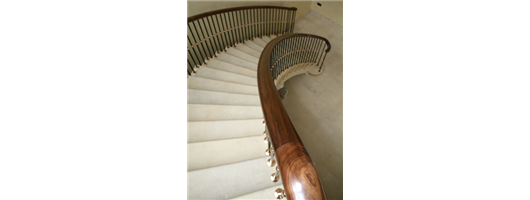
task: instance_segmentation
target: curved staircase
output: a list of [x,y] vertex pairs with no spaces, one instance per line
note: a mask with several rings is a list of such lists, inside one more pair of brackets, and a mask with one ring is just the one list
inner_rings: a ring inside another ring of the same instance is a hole
[[264,37],[237,44],[235,48],[230,48],[208,61],[206,65],[195,70],[196,74],[188,78],[188,168],[188,199],[274,199],[274,189],[282,187],[282,181],[271,182],[271,174],[276,172],[275,166],[271,167],[267,165],[268,156],[265,152],[268,146],[264,139],[265,128],[256,79],[259,56],[266,44],[276,36]]

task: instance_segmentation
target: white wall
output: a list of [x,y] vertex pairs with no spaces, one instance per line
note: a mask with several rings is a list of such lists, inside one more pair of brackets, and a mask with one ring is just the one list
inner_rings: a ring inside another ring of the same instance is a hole
[[[323,1],[312,1],[311,4],[310,8],[328,19],[334,22],[342,27],[343,25],[343,1],[330,1],[327,0]],[[321,3],[322,6],[318,6],[317,3]]]

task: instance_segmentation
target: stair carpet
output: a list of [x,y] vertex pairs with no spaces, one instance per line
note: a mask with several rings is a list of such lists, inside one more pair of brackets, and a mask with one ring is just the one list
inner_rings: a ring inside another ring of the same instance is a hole
[[275,171],[275,167],[266,166],[268,157],[265,153],[267,145],[264,141],[264,134],[263,115],[258,94],[257,81],[257,65],[262,49],[276,36],[268,37],[264,36],[244,43],[219,54],[197,70],[195,75],[188,78],[188,145],[188,199],[274,199],[274,189],[282,187],[281,180],[275,183],[271,181],[270,177]]

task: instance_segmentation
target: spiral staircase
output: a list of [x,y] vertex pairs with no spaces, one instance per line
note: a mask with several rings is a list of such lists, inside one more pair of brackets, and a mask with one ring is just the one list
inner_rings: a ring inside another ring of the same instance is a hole
[[324,60],[331,47],[328,40],[319,36],[306,34],[293,34],[296,8],[269,6],[252,6],[225,9],[205,13],[188,18],[188,62],[187,107],[188,132],[187,139],[188,199],[326,199],[316,168],[295,130],[281,102],[281,98],[277,91],[291,77],[305,73],[317,75],[321,72]]

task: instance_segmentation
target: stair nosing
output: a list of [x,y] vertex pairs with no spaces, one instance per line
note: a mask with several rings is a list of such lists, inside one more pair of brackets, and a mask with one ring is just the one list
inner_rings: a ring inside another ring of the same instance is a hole
[[240,137],[232,138],[223,139],[211,140],[202,141],[198,142],[189,142],[186,144],[194,144],[199,143],[214,142],[228,140],[236,139],[240,139],[254,137],[258,138],[258,137],[262,138],[259,136],[262,136],[262,134],[259,135],[249,136]]
[[246,94],[233,93],[229,92],[216,91],[206,90],[198,89],[194,89],[188,88],[188,90],[204,91],[211,92],[215,92],[229,94],[242,95],[257,96],[259,97],[259,93],[258,95]]
[[[217,58],[211,60],[217,60],[215,61],[221,62],[232,65],[246,69],[256,71],[257,73],[257,70],[247,68],[233,63],[228,62],[221,60],[220,60]],[[206,67],[208,66],[207,64]]]
[[[240,52],[245,53],[245,54],[255,58],[259,59],[259,57],[254,56],[245,52],[246,51],[242,51],[236,48],[233,48],[236,50]],[[226,53],[230,54],[229,52]],[[249,46],[249,48],[250,48],[250,47]],[[255,50],[254,49],[254,51],[255,51]],[[231,55],[232,55],[233,54],[231,54]],[[234,56],[235,56],[235,55],[234,54]],[[241,57],[241,59],[242,59],[242,58]],[[250,62],[250,61],[249,60],[249,62]],[[257,64],[257,63],[256,62],[256,64]]]
[[195,172],[201,170],[205,170],[209,169],[223,166],[228,165],[239,163],[245,162],[247,161],[261,159],[270,157],[266,155],[264,155],[266,156],[251,159],[235,162],[231,163],[227,163],[222,165],[212,166],[214,167],[201,168],[203,169],[190,170],[186,171],[189,173],[190,172]]
[[[242,61],[247,62],[252,64],[256,64],[256,65],[259,63],[255,63],[244,59],[236,56],[229,53],[224,54],[227,55],[228,55],[236,58],[241,60]],[[217,59],[219,59],[218,57]]]
[[[252,77],[247,75],[236,73],[229,71],[224,70],[210,67],[209,68],[207,64],[206,66],[202,66],[201,68],[206,67],[208,68],[217,70],[230,73],[234,74],[248,77],[253,78],[257,79],[255,78],[257,77]],[[241,67],[247,69],[251,70],[253,69],[245,68],[247,67]],[[242,66],[237,65],[236,66],[240,67]],[[201,70],[199,69],[197,70],[195,71],[197,71]],[[228,63],[231,64],[233,63]],[[225,63],[227,63],[226,61]],[[256,72],[257,74],[257,71]]]
[[[252,47],[247,46],[243,43],[240,43],[239,47],[240,46],[245,46],[253,51],[258,52],[256,53],[260,54],[263,53],[256,50],[251,48]],[[249,41],[251,40],[245,40],[245,42]]]
[[[231,82],[222,80],[208,78],[206,77],[197,76],[196,78],[207,79],[217,81],[228,83],[241,85],[244,86],[256,87],[256,88],[259,86],[249,85],[238,83]],[[188,89],[190,89],[189,87]]]
[[[215,70],[224,72],[229,73],[236,75],[244,76],[247,77],[252,78],[257,80],[257,78],[247,76],[243,75],[230,72],[226,71],[213,68],[205,66],[202,67],[205,67],[211,70]],[[207,78],[210,79],[215,80],[222,81],[230,83],[232,83],[244,85],[258,87],[255,85],[251,85],[240,83],[233,82],[229,81],[222,80],[211,78]],[[197,77],[205,78],[207,77],[201,77],[200,75]],[[195,74],[194,76],[196,76]]]

